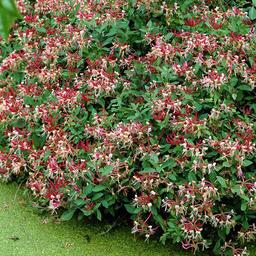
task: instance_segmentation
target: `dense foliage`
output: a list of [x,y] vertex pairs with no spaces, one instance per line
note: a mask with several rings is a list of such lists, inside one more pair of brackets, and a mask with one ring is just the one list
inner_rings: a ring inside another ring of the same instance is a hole
[[255,241],[256,233],[256,188],[255,173],[256,91],[255,87],[256,49],[253,19],[237,7],[215,7],[213,1],[199,1],[187,0],[177,4],[173,1],[147,0],[57,0],[20,1],[16,2],[25,19],[12,29],[8,43],[1,42],[0,69],[0,174],[2,179],[24,182],[33,193],[35,201],[40,207],[62,213],[62,219],[70,219],[76,213],[80,219],[94,215],[99,219],[125,211],[134,223],[132,232],[144,235],[146,239],[154,235],[159,236],[162,242],[181,243],[184,249],[200,250],[210,247],[216,254],[235,255],[246,255],[244,244]]

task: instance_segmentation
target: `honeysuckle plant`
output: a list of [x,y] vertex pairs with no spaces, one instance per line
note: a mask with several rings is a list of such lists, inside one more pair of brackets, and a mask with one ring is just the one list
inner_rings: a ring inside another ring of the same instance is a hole
[[75,215],[80,219],[94,217],[100,220],[110,215],[115,216],[125,211],[133,224],[132,233],[143,235],[146,240],[158,236],[163,243],[179,243],[185,249],[191,249],[195,252],[209,248],[217,255],[246,255],[246,243],[255,242],[256,230],[255,133],[256,129],[255,74],[256,69],[255,46],[255,30],[253,21],[247,12],[235,6],[219,7],[210,2],[187,0],[182,2],[153,0],[147,1],[126,0],[104,1],[62,0],[32,1],[18,0],[17,5],[24,18],[13,29],[8,43],[1,41],[0,71],[0,175],[3,180],[13,180],[26,183],[27,188],[31,190],[36,204],[53,213],[61,214],[62,220],[69,220]]

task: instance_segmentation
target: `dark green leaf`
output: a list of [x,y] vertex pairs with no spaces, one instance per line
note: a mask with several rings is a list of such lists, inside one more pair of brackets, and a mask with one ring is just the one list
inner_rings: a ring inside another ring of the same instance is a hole
[[95,201],[102,197],[104,194],[102,193],[97,193],[92,197],[92,201]]
[[106,187],[102,185],[98,185],[96,186],[91,190],[94,192],[99,192],[105,189]]
[[256,8],[255,7],[251,7],[249,11],[249,16],[251,20],[252,20],[256,19]]
[[106,176],[110,174],[114,168],[112,167],[114,166],[106,166],[104,167],[99,169],[99,172],[104,176]]
[[243,161],[243,166],[246,167],[251,165],[254,163],[251,161],[246,159],[246,160]]
[[219,183],[223,188],[227,188],[227,186],[226,182],[224,178],[220,176],[215,177],[217,178],[217,180]]
[[60,219],[64,221],[66,221],[71,220],[76,210],[77,209],[70,209],[68,210],[67,210],[62,214]]

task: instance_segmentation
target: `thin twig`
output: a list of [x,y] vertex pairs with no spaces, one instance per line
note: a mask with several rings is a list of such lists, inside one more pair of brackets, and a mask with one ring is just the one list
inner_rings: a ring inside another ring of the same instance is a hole
[[16,199],[19,189],[20,191],[21,185],[25,182],[21,182],[23,183],[20,183],[15,193],[14,200],[15,202],[16,200]]

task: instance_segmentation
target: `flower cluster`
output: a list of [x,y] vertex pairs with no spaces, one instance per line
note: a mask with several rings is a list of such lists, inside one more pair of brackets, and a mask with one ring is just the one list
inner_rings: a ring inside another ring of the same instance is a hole
[[147,240],[154,235],[161,235],[161,242],[170,241],[181,244],[184,249],[202,250],[210,247],[218,254],[225,252],[235,255],[246,255],[241,244],[255,241],[256,182],[255,178],[256,156],[256,104],[255,99],[256,77],[255,38],[253,23],[242,9],[231,7],[225,10],[214,6],[207,1],[182,1],[176,4],[172,1],[146,0],[85,1],[81,0],[19,0],[17,4],[24,17],[13,29],[8,42],[1,41],[0,64],[0,178],[4,180],[15,180],[26,183],[38,205],[53,212],[62,213],[62,219],[70,219],[76,213],[80,218],[94,216],[101,220],[104,216],[114,215],[121,211],[128,212],[134,224],[132,232],[143,234]]

